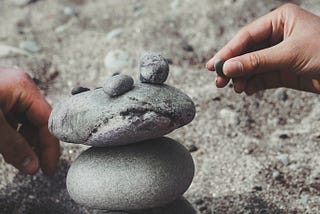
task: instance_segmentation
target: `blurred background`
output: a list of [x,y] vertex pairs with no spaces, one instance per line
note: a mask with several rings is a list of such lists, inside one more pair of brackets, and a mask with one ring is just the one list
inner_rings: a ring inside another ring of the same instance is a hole
[[[217,89],[214,84],[215,74],[206,71],[205,64],[241,27],[281,5],[287,2],[295,3],[319,15],[320,11],[320,0],[301,0],[291,1],[269,0],[260,1],[252,0],[109,0],[0,0],[0,66],[18,66],[30,72],[42,92],[53,106],[60,100],[69,96],[72,88],[78,86],[93,88],[100,86],[104,80],[116,72],[128,74],[138,79],[138,60],[141,53],[148,50],[158,52],[170,61],[170,73],[167,83],[181,89],[196,102],[197,116],[192,123],[169,135],[186,146],[191,152],[195,162],[196,170],[194,181],[185,196],[199,213],[320,213],[320,96],[313,94],[284,89],[269,90],[250,96],[235,94],[231,86],[224,89]],[[76,204],[69,197],[65,188],[65,175],[70,164],[85,147],[62,143],[62,154],[58,172],[53,178],[44,177],[41,172],[34,176],[27,176],[19,173],[0,158],[0,213],[96,213]]]

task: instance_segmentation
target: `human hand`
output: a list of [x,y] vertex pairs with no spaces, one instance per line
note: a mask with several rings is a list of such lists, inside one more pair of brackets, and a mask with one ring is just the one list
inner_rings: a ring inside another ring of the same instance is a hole
[[220,88],[225,87],[232,78],[235,91],[239,93],[245,92],[248,96],[260,90],[273,88],[284,87],[312,92],[316,93],[320,93],[320,24],[320,17],[313,14],[293,4],[286,4],[258,19],[240,30],[237,35],[210,60],[207,64],[208,70],[215,71],[214,65],[217,60],[221,59],[226,61],[223,66],[223,72],[226,77],[218,76],[216,80],[216,86]]
[[0,151],[6,161],[14,166],[21,171],[28,174],[33,174],[37,172],[40,166],[45,174],[53,176],[59,156],[59,142],[49,133],[47,123],[51,110],[51,108],[39,91],[30,77],[26,72],[20,69],[6,68],[0,68]]

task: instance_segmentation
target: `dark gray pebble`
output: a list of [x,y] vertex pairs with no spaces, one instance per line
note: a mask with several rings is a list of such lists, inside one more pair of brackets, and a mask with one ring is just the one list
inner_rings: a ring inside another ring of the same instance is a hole
[[110,96],[113,97],[119,96],[129,91],[133,88],[134,81],[133,78],[127,75],[121,74],[116,74],[118,75],[114,75],[110,78],[106,80],[103,87],[103,91]]
[[186,146],[190,153],[191,151],[191,153],[197,151],[198,149],[195,145],[191,144],[192,145],[188,145]]
[[216,61],[215,65],[215,69],[218,75],[224,77],[225,77],[225,76],[223,72],[223,66],[225,62],[224,60],[220,60]]
[[200,198],[200,199],[195,200],[194,202],[196,205],[200,205],[204,204],[204,200]]
[[80,87],[76,87],[71,90],[71,94],[74,95],[84,92],[89,91],[91,90],[89,88],[78,86]]
[[181,43],[182,49],[185,51],[189,52],[193,52],[194,50],[194,49],[187,41],[183,40]]
[[143,54],[140,58],[140,80],[142,83],[161,84],[165,82],[168,76],[169,70],[169,65],[166,59],[159,54],[151,52],[148,52]]

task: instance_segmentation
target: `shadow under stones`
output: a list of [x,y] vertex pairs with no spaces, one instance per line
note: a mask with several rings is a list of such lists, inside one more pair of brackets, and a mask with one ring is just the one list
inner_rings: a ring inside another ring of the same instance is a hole
[[78,205],[70,198],[66,188],[66,177],[70,164],[65,160],[61,160],[59,163],[57,173],[52,177],[45,176],[40,172],[33,176],[18,173],[14,178],[12,183],[8,184],[0,193],[0,214],[72,214],[89,214],[88,210]]
[[226,213],[235,213],[239,214],[243,213],[250,214],[274,214],[272,213],[283,214],[288,213],[287,211],[279,209],[276,205],[268,202],[259,197],[257,193],[251,192],[250,193],[246,193],[238,195],[230,195],[222,197],[212,198],[210,204],[211,210],[205,213],[215,214]]

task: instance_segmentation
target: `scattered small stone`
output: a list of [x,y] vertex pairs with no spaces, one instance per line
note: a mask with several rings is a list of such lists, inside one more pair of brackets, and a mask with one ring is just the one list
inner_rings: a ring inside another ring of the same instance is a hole
[[202,199],[200,198],[196,200],[193,202],[197,205],[202,205],[205,201]]
[[260,186],[255,186],[254,185],[253,190],[258,191],[262,191],[262,187]]
[[140,80],[142,83],[161,84],[165,82],[168,76],[169,72],[169,66],[167,60],[159,54],[151,52],[145,52],[140,58]]
[[303,195],[300,200],[303,205],[306,206],[308,205],[308,202],[310,198],[310,195]]
[[87,91],[91,91],[90,90],[89,88],[78,86],[80,87],[76,87],[71,90],[71,94],[74,95]]
[[122,28],[117,28],[111,31],[107,34],[106,39],[109,41],[115,38],[120,36],[124,31]]
[[275,170],[274,172],[273,170],[272,177],[273,179],[278,180],[281,178],[281,175],[279,171]]
[[123,68],[129,65],[129,54],[126,52],[122,50],[113,50],[115,51],[110,51],[106,56],[104,60],[104,64],[107,69],[111,69],[118,70]]
[[214,65],[216,73],[220,76],[225,77],[224,73],[223,72],[223,66],[225,61],[221,60],[217,60],[215,63],[215,65]]
[[166,58],[166,59],[169,65],[170,63],[170,65],[173,64],[173,60],[170,58]]
[[188,145],[186,146],[190,153],[194,152],[198,150],[198,146],[197,148],[194,144],[190,144],[192,145]]
[[194,50],[194,48],[185,40],[184,39],[181,43],[181,46],[183,50],[189,52],[193,52]]
[[227,108],[223,108],[225,109],[221,109],[219,113],[220,117],[225,120],[225,121],[227,125],[238,125],[240,122],[239,114],[238,113]]
[[202,211],[200,212],[207,210],[208,209],[206,205],[199,207],[199,211]]
[[221,101],[221,98],[219,97],[215,97],[211,100],[214,101]]
[[68,16],[77,16],[77,12],[75,8],[67,6],[68,7],[64,7],[63,9],[63,13]]
[[19,46],[21,46],[19,47],[29,52],[35,53],[40,51],[41,49],[35,41],[31,40],[27,41],[25,41],[21,42]]
[[279,161],[281,161],[284,166],[285,166],[289,165],[290,161],[289,159],[289,155],[287,154],[281,154],[276,157]]
[[105,93],[112,97],[120,96],[121,95],[128,91],[130,91],[133,87],[134,82],[133,78],[127,75],[121,74],[117,74],[119,75],[112,76],[111,78],[107,79],[105,83],[104,84],[103,89]]
[[289,137],[289,135],[285,134],[280,134],[279,137],[281,139],[288,139]]

